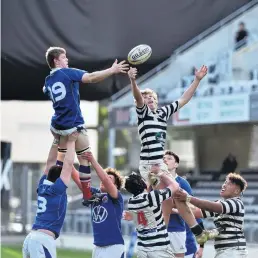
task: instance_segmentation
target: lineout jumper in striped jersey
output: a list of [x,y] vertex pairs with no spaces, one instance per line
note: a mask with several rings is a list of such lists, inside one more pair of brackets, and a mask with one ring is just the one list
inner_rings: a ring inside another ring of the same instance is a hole
[[211,217],[215,217],[214,222],[217,227],[221,227],[225,229],[223,230],[215,240],[215,250],[220,251],[220,250],[231,249],[246,250],[246,240],[244,234],[243,228],[244,224],[244,219],[245,211],[243,202],[239,197],[232,198],[224,200],[218,200],[222,203],[223,210],[222,214],[219,214],[212,212],[202,210],[203,216],[204,218]]
[[136,225],[138,241],[138,250],[142,250],[147,252],[152,251],[165,250],[170,249],[170,242],[167,231],[165,223],[162,215],[161,204],[164,200],[169,199],[172,195],[170,188],[166,188],[162,190],[154,190],[149,193],[145,192],[140,194],[136,196],[131,197],[128,202],[128,210],[133,213],[133,217]]
[[175,102],[157,109],[156,112],[151,111],[151,109],[145,104],[142,108],[136,107],[138,119],[138,132],[140,137],[141,145],[140,164],[157,164],[162,163],[166,138],[167,128],[167,123],[172,114],[178,111],[179,107],[178,101]]

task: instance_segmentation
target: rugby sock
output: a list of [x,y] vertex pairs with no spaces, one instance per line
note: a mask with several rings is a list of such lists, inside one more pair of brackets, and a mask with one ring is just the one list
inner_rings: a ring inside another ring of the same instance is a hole
[[63,166],[63,162],[59,160],[57,160],[56,163],[57,166]]
[[83,194],[83,199],[90,199],[92,197],[91,190],[91,171],[90,166],[85,166],[81,165],[79,166],[79,170],[81,177],[80,175],[80,180],[82,188]]
[[196,226],[191,227],[191,230],[194,235],[197,236],[201,235],[203,231],[202,227],[198,224],[194,225]]

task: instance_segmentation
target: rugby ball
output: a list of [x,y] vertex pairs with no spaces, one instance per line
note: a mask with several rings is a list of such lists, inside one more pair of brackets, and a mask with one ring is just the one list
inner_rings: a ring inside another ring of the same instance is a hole
[[152,53],[152,50],[150,46],[145,44],[141,44],[133,48],[129,53],[127,58],[129,63],[134,65],[138,65],[143,63],[147,61],[150,57]]

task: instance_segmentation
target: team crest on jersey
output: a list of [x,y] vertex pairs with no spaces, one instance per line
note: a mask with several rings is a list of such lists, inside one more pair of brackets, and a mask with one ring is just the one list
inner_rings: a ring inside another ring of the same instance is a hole
[[155,138],[157,142],[161,143],[162,147],[166,146],[165,145],[165,139],[166,141],[165,137],[165,133],[163,132],[158,132],[157,134],[156,132]]
[[102,201],[103,203],[107,203],[108,202],[108,198],[105,194],[105,196],[103,196]]
[[92,211],[92,218],[94,223],[101,223],[105,221],[107,219],[108,213],[105,207],[104,207],[100,205],[96,206],[95,206]]

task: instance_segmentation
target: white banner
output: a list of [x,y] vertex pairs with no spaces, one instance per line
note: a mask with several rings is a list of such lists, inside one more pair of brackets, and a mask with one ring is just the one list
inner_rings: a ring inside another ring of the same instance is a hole
[[224,123],[245,122],[250,121],[250,113],[249,102],[250,98],[249,94],[244,94],[224,95],[209,97],[194,98],[185,106],[176,113],[173,118],[173,125],[190,125],[211,124]]

